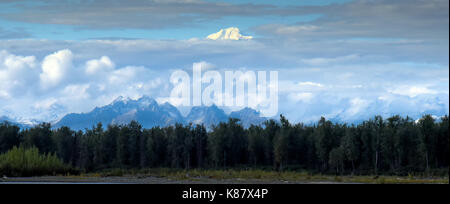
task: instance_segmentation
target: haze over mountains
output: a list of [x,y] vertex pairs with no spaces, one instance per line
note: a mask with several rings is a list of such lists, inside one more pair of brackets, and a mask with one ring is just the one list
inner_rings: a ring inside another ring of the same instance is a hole
[[86,128],[90,128],[100,122],[104,125],[113,124],[127,124],[133,120],[137,121],[145,128],[149,128],[157,126],[166,126],[175,125],[176,123],[187,124],[191,123],[196,124],[203,124],[208,128],[221,122],[227,121],[229,117],[238,118],[244,127],[248,127],[252,124],[258,125],[263,123],[266,119],[259,116],[258,112],[249,108],[245,108],[240,111],[232,112],[228,115],[221,109],[214,105],[208,107],[204,106],[200,107],[193,107],[188,115],[185,118],[176,107],[168,103],[159,104],[152,98],[145,96],[139,99],[135,100],[127,98],[119,97],[110,104],[102,107],[98,107],[87,113],[74,113],[68,114],[54,124],[53,127],[58,128],[63,126],[67,126],[76,130],[82,130]]
[[[75,130],[83,130],[87,128],[91,128],[100,122],[105,126],[112,124],[120,125],[127,124],[133,120],[137,121],[145,128],[149,128],[157,126],[164,127],[174,125],[177,123],[186,124],[203,124],[209,131],[213,125],[217,125],[221,122],[225,122],[230,118],[235,118],[240,119],[240,122],[246,129],[252,125],[262,125],[268,118],[261,117],[259,112],[250,108],[244,108],[241,110],[232,112],[228,114],[222,109],[214,105],[208,106],[192,107],[189,113],[184,117],[178,109],[178,108],[166,102],[161,104],[149,96],[144,96],[136,100],[128,98],[119,97],[110,104],[100,107],[95,107],[92,111],[84,113],[73,113],[67,114],[58,121],[42,121],[16,118],[5,116],[0,116],[0,123],[7,122],[11,124],[16,125],[23,129],[32,127],[42,122],[51,122],[53,128],[58,128],[63,126],[67,126]],[[365,119],[370,119],[372,116],[357,118],[350,120],[342,118],[339,114],[335,116],[327,119],[337,123],[358,124]],[[412,119],[418,120],[425,114],[418,113],[409,115]],[[438,122],[443,115],[435,114],[431,114]]]
[[7,122],[11,123],[12,124],[17,125],[21,128],[22,128],[26,127],[22,124],[6,116],[0,116],[0,123]]
[[0,116],[0,123],[2,123],[7,122],[11,124],[16,125],[21,128],[28,128],[40,123],[40,121],[34,120],[15,119],[6,116]]
[[[203,124],[207,129],[211,130],[212,125],[216,125],[221,122],[225,122],[230,118],[235,118],[239,119],[241,124],[246,128],[252,125],[262,125],[268,118],[261,117],[259,112],[248,107],[241,110],[232,112],[228,114],[222,109],[214,105],[208,106],[192,107],[189,113],[185,116],[174,106],[169,103],[160,104],[152,98],[147,96],[135,100],[129,98],[119,97],[110,104],[100,107],[95,107],[92,111],[85,113],[71,113],[66,115],[59,120],[53,122],[49,121],[27,120],[18,118],[14,118],[6,116],[0,116],[0,123],[7,122],[11,124],[16,125],[23,129],[30,128],[42,122],[51,122],[53,128],[58,128],[63,126],[67,126],[75,130],[83,130],[87,128],[91,128],[101,122],[105,126],[112,124],[120,125],[127,124],[133,120],[137,121],[145,128],[149,128],[157,126],[164,127],[174,125],[177,123],[186,124]],[[365,118],[359,118],[352,120],[345,120],[339,115],[328,119],[333,122],[351,124],[358,124]],[[421,113],[408,115],[412,118],[418,121],[424,114]],[[432,114],[432,117],[438,121],[444,115]],[[371,119],[368,116],[366,119]]]

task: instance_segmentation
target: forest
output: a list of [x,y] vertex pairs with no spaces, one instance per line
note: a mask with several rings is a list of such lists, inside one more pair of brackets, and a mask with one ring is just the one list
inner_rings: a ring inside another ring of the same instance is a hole
[[18,126],[5,122],[0,124],[0,175],[17,176],[29,176],[87,172],[97,172],[109,169],[133,169],[156,168],[193,169],[225,169],[246,168],[281,171],[308,171],[328,174],[353,175],[407,175],[412,172],[429,172],[440,169],[448,176],[449,158],[449,126],[448,115],[437,120],[430,115],[425,115],[418,122],[409,117],[393,116],[384,120],[380,115],[356,125],[334,123],[322,117],[317,123],[308,126],[302,123],[292,124],[281,114],[280,121],[269,120],[260,126],[252,126],[247,129],[243,128],[239,120],[230,118],[228,122],[213,126],[209,132],[203,125],[186,125],[178,124],[174,126],[145,129],[137,122],[133,121],[126,125],[110,125],[106,127],[100,124],[84,131],[74,131],[67,127],[53,129],[49,123],[43,123],[31,128],[21,130]]

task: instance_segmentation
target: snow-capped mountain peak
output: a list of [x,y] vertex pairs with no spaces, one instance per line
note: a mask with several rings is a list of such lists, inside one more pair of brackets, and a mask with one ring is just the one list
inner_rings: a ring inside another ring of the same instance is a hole
[[126,97],[121,96],[117,97],[112,103],[114,103],[112,104],[119,103],[121,102],[126,104],[127,102],[131,100],[129,97]]
[[203,106],[193,107],[188,115],[187,114],[186,120],[191,122],[195,124],[203,124],[207,127],[209,127],[214,124],[215,125],[221,122],[226,122],[228,118],[228,116],[223,110],[218,108],[215,104],[211,106]]
[[232,27],[225,29],[221,29],[219,32],[211,34],[212,35],[207,36],[207,39],[214,40],[249,40],[253,38],[252,36],[245,36],[241,35],[239,28],[233,27]]
[[183,123],[184,121],[181,115],[176,108],[169,105],[160,106],[154,99],[147,96],[144,96],[136,100],[128,98],[120,97],[115,100],[110,104],[102,107],[96,107],[93,111],[86,113],[75,113],[69,114],[53,125],[57,128],[65,125],[77,130],[82,130],[93,126],[100,122],[106,125],[113,124],[127,124],[133,120],[138,121],[146,128],[150,128],[156,126],[164,126],[173,125],[176,123]]

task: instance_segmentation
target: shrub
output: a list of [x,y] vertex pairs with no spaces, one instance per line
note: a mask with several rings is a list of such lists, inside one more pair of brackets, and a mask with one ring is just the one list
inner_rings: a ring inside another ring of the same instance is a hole
[[38,148],[34,147],[27,149],[23,147],[15,147],[5,153],[0,155],[0,175],[4,175],[13,177],[24,176],[31,176],[54,175],[72,173],[77,173],[69,166],[64,164],[62,160],[60,159],[54,154],[49,153],[45,154],[39,154]]

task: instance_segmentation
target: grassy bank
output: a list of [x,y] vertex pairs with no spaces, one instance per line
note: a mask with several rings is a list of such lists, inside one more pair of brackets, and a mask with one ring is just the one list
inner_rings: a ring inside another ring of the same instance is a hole
[[121,169],[111,169],[98,172],[75,174],[51,172],[50,174],[45,174],[52,176],[36,177],[17,177],[4,179],[0,178],[0,182],[10,181],[33,182],[71,182],[75,183],[81,182],[125,183],[179,183],[186,184],[201,183],[208,184],[215,183],[220,184],[231,183],[236,184],[240,183],[255,184],[263,184],[316,183],[341,183],[345,184],[352,183],[381,184],[449,184],[449,176],[430,176],[424,175],[394,176],[384,175],[380,176],[358,175],[344,175],[340,176],[327,174],[313,173],[302,171],[285,171],[281,172],[266,170],[239,170],[235,169],[225,170],[200,170],[198,169],[186,170],[167,168],[152,168],[150,169],[131,169],[127,170]]
[[[233,168],[224,170],[220,169],[190,169],[190,170],[171,168],[118,169],[109,169],[91,172],[82,173],[66,164],[54,154],[41,154],[37,148],[14,148],[9,151],[0,155],[0,176],[19,177],[54,176],[52,180],[56,181],[69,179],[80,180],[102,178],[112,178],[116,179],[120,178],[120,182],[125,182],[129,181],[138,182],[147,182],[149,178],[161,178],[163,182],[170,180],[171,182],[194,183],[284,183],[361,183],[388,184],[394,183],[398,184],[419,183],[436,183],[449,184],[448,169],[435,169],[431,171],[398,175],[391,175],[387,173],[378,176],[370,175],[337,175],[312,172],[299,169],[294,170],[276,171],[263,167],[257,169],[243,168]],[[160,182],[151,179],[150,182]]]
[[316,174],[307,172],[291,171],[286,171],[282,172],[263,170],[200,170],[196,169],[190,170],[182,170],[163,168],[155,168],[151,169],[131,170],[113,169],[95,173],[81,174],[78,176],[83,177],[135,177],[140,178],[153,177],[164,178],[181,181],[197,181],[214,180],[218,181],[229,180],[233,180],[243,182],[274,183],[330,183],[359,183],[382,184],[408,184],[425,183],[448,184],[449,180],[448,176],[437,176],[415,175],[410,174],[409,176],[387,176],[349,175],[341,176],[320,174]]

